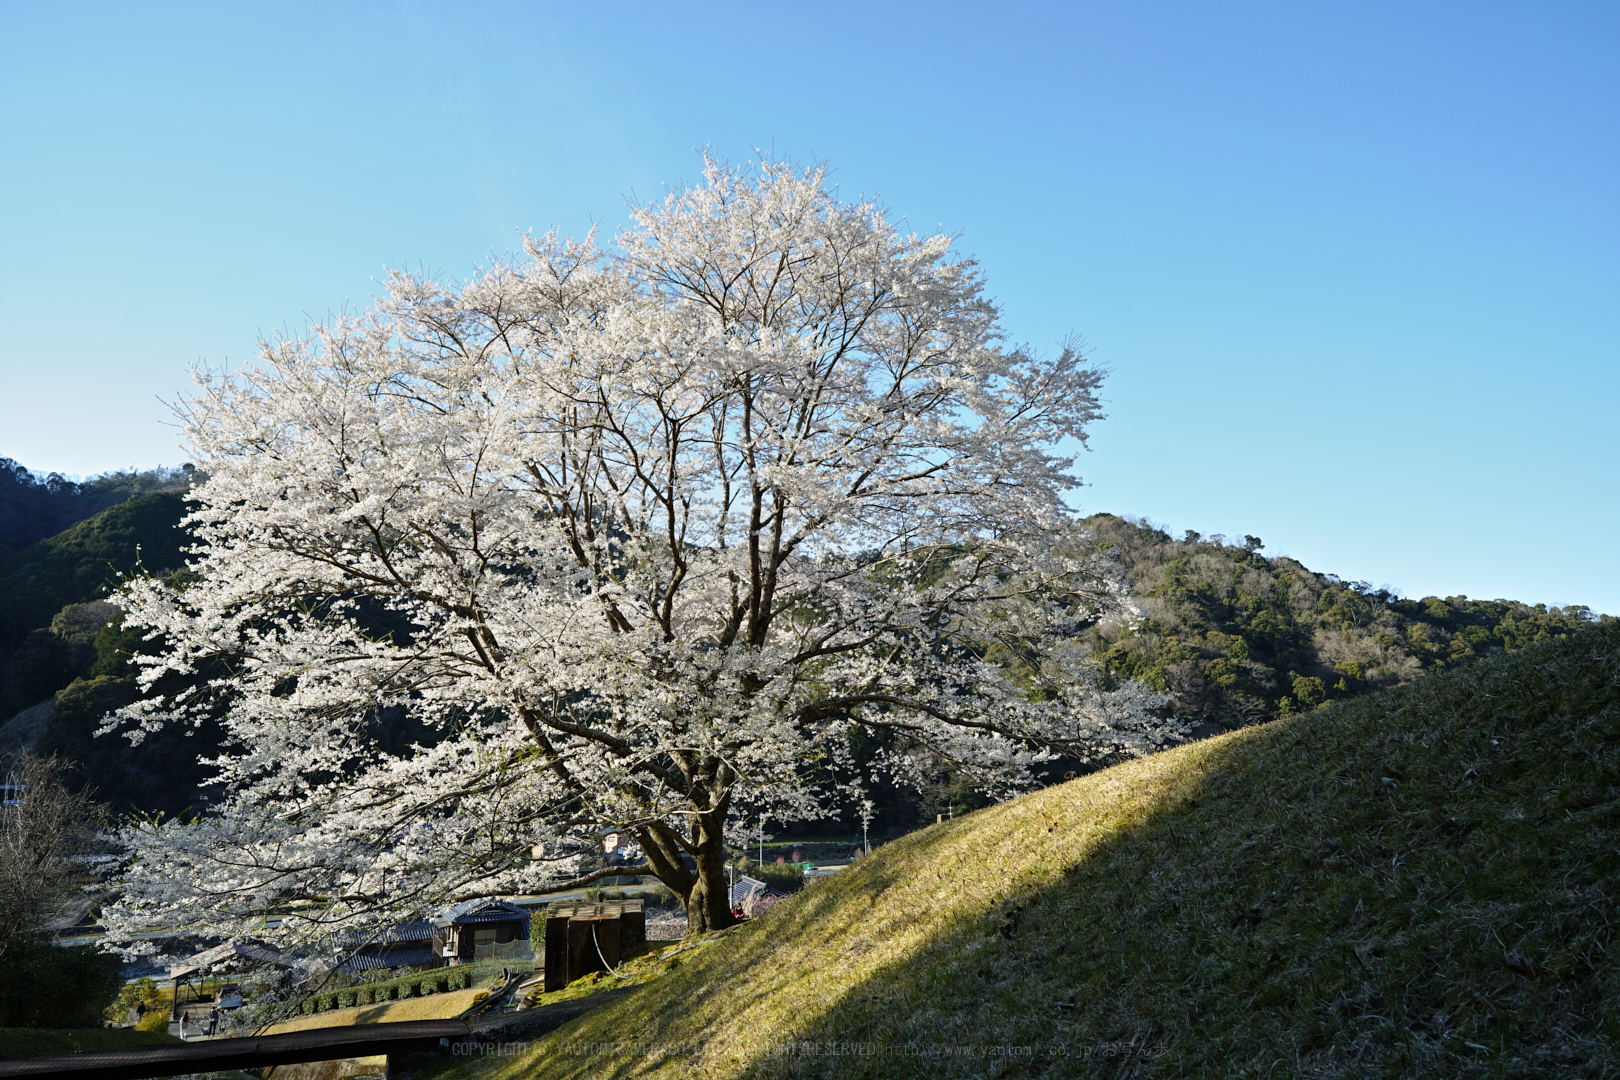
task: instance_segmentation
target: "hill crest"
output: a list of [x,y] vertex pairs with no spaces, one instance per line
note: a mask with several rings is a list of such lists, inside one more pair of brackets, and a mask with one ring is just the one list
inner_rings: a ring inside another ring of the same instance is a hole
[[523,1057],[460,1067],[455,1074],[514,1078],[544,1064],[547,1076],[788,1074],[802,1076],[956,1076],[1069,1074],[1100,1062],[1141,1075],[1381,1075],[1610,1076],[1620,1064],[1620,1025],[1608,1004],[1620,973],[1612,953],[1620,862],[1620,626],[1611,625],[1419,682],[1137,760],[912,834],[798,896],[657,980],[537,1044]]

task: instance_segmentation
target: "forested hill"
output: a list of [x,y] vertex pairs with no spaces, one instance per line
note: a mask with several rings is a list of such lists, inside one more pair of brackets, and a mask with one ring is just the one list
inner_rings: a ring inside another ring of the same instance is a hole
[[[1088,522],[1117,555],[1143,617],[1106,622],[1088,633],[1092,647],[1116,678],[1136,677],[1172,694],[1176,712],[1204,723],[1202,732],[1243,726],[1414,679],[1425,673],[1573,633],[1599,619],[1584,608],[1551,609],[1504,600],[1428,597],[1415,602],[1307,568],[1291,558],[1266,558],[1258,537],[1236,544],[1191,533],[1178,540],[1149,523],[1100,514]],[[134,569],[138,549],[147,570],[162,573],[182,565],[184,497],[177,491],[132,497],[0,561],[0,757],[26,745],[78,761],[86,781],[115,807],[176,810],[194,803],[201,777],[195,758],[218,744],[214,730],[186,740],[154,740],[133,754],[122,741],[92,738],[102,715],[133,700],[138,692],[126,657],[141,646],[138,635],[107,624],[118,614],[103,598],[118,576]],[[983,802],[947,770],[922,794],[877,782],[880,831],[895,833]],[[857,757],[878,751],[862,742]]]
[[181,493],[169,492],[137,497],[119,504],[23,550],[0,559],[0,671],[10,667],[16,653],[34,632],[47,630],[66,606],[104,599],[119,576],[135,569],[138,552],[147,569],[155,572],[178,568],[184,560],[180,550],[188,537],[178,526],[185,511]]
[[132,497],[156,492],[183,490],[189,480],[184,469],[126,470],[107,473],[83,482],[72,481],[55,472],[42,477],[9,458],[0,458],[0,557],[14,553]]
[[1502,600],[1476,600],[1461,596],[1409,600],[1361,582],[1315,572],[1290,557],[1265,558],[1261,538],[1246,535],[1240,544],[1190,531],[1179,540],[1148,522],[1099,514],[1087,522],[1115,551],[1144,617],[1135,623],[1109,622],[1090,632],[1094,648],[1117,677],[1135,677],[1174,695],[1176,712],[1230,729],[1304,710],[1328,700],[1348,698],[1491,655],[1567,636],[1598,621],[1614,621],[1580,606],[1561,608]]
[[198,787],[207,771],[197,764],[199,756],[217,752],[218,731],[166,732],[134,748],[119,738],[95,738],[102,716],[136,699],[139,691],[128,655],[144,646],[139,632],[120,630],[117,609],[105,600],[110,587],[139,563],[155,574],[181,567],[187,535],[179,526],[185,509],[183,494],[170,492],[134,497],[0,561],[0,722],[0,758],[23,748],[60,756],[74,765],[71,777],[117,811],[139,810],[178,813],[201,802]]

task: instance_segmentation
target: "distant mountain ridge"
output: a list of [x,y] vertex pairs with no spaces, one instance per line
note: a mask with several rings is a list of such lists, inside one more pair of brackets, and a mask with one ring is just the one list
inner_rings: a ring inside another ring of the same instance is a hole
[[40,476],[10,458],[0,458],[0,557],[14,553],[132,497],[158,492],[183,490],[189,482],[187,467],[113,471],[79,483],[54,472]]
[[1424,674],[1460,666],[1481,658],[1567,637],[1612,618],[1576,604],[1562,608],[1504,600],[1474,600],[1464,596],[1407,600],[1387,590],[1311,570],[1291,557],[1265,558],[1261,538],[1246,535],[1240,544],[1188,530],[1180,540],[1148,521],[1103,514],[1086,522],[1114,551],[1144,618],[1108,621],[1088,633],[1092,648],[1117,678],[1137,678],[1173,695],[1176,713],[1230,730],[1411,681]]

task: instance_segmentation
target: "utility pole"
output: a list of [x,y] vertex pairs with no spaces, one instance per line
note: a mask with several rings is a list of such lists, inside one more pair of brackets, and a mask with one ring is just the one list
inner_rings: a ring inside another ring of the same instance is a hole
[[764,830],[765,814],[760,814],[759,833],[760,854],[759,861],[760,865],[764,865],[764,855],[763,848],[765,836],[764,835]]

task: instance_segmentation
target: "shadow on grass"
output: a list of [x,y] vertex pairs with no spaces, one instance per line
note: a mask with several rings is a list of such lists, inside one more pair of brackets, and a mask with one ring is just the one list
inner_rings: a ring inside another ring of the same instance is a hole
[[1620,986],[1612,953],[1620,803],[1620,628],[1611,627],[1383,694],[1203,742],[1094,774],[912,835],[682,959],[663,977],[511,1058],[470,1063],[459,1071],[489,1075],[628,1077],[687,1074],[828,1076],[1179,1075],[1612,1075],[1620,1065],[1617,1021],[1604,1003]]

